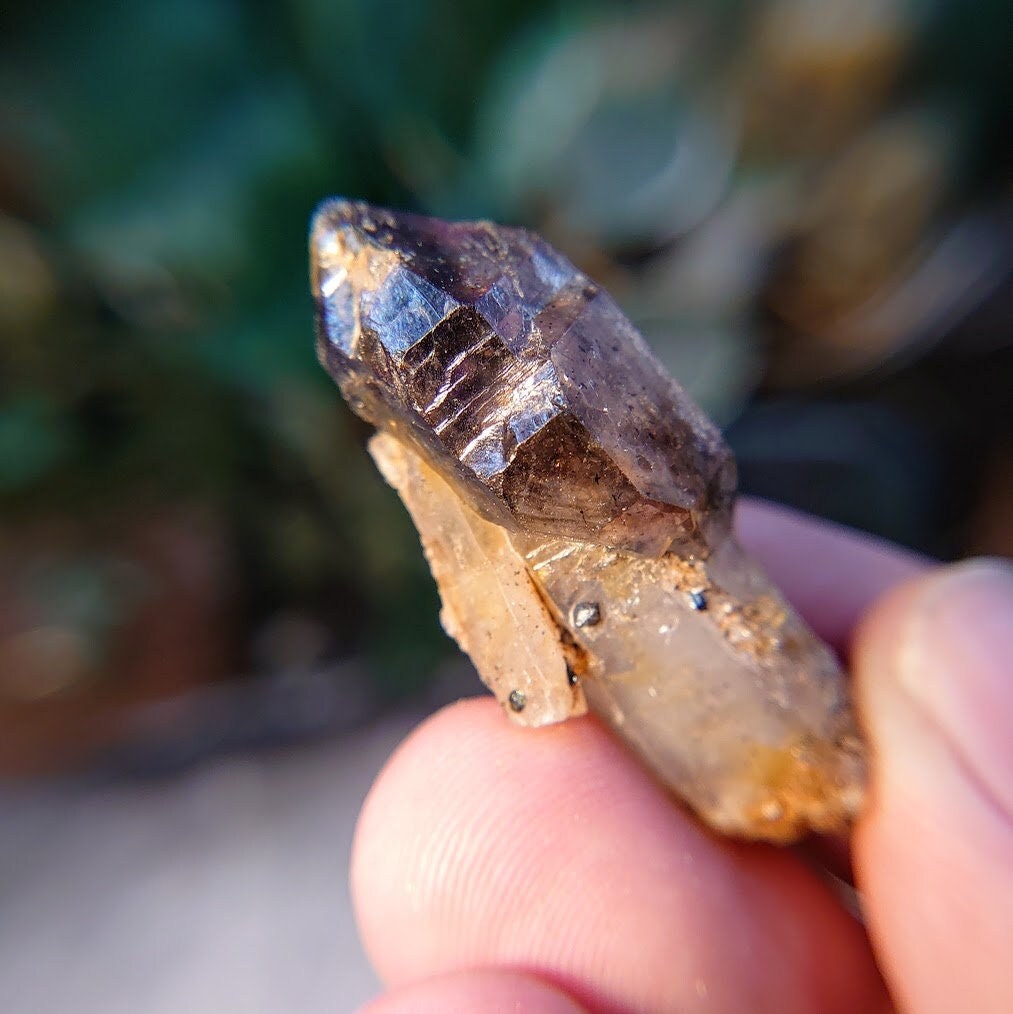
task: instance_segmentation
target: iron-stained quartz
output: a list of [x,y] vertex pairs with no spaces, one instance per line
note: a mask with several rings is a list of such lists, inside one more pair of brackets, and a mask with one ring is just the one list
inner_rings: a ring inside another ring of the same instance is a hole
[[863,796],[864,756],[839,665],[730,535],[735,475],[733,458],[717,429],[666,372],[610,297],[541,239],[527,231],[484,222],[454,223],[334,199],[318,209],[311,234],[312,283],[317,306],[318,354],[354,411],[378,428],[369,450],[412,514],[442,596],[442,624],[468,654],[512,720],[529,726],[557,722],[591,707],[655,773],[712,826],[731,835],[790,841],[810,830],[839,830],[855,813]]

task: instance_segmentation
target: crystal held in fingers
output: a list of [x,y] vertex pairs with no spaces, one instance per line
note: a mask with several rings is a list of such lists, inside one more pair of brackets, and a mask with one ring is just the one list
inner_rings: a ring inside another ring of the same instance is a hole
[[527,725],[548,724],[591,709],[610,726],[657,776],[716,830],[745,837],[789,842],[811,830],[840,831],[854,815],[863,797],[864,757],[842,673],[831,651],[817,639],[730,536],[735,464],[719,432],[659,363],[611,298],[538,237],[524,230],[485,223],[451,223],[335,199],[318,209],[312,232],[312,281],[317,305],[318,354],[354,411],[378,428],[370,453],[413,517],[441,595],[443,625],[467,653],[512,720]]

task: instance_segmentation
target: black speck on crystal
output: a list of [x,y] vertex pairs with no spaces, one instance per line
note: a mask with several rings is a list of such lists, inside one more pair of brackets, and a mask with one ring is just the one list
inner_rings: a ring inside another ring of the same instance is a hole
[[510,694],[508,699],[511,709],[515,712],[522,712],[526,705],[526,695],[521,691],[514,689]]
[[601,612],[599,604],[595,602],[582,601],[576,604],[573,608],[572,614],[574,626],[578,628],[598,625],[601,621]]

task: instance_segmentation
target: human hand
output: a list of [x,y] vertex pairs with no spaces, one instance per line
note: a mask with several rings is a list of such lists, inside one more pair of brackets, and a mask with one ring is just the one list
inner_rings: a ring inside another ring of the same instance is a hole
[[413,733],[390,760],[364,805],[353,854],[352,886],[365,947],[390,990],[369,1012],[578,1011],[877,1011],[895,1004],[911,1011],[1010,1011],[1013,1003],[1013,569],[985,561],[942,568],[871,539],[755,502],[739,510],[739,536],[821,635],[850,654],[856,700],[872,748],[870,800],[850,843],[866,924],[860,924],[799,852],[717,839],[682,810],[593,718],[532,731],[510,725],[490,698],[469,701],[444,709]]

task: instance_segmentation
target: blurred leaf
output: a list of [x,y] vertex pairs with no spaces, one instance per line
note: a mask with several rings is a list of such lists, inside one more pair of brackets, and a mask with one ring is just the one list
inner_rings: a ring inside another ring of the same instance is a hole
[[55,407],[40,396],[28,395],[0,408],[0,491],[14,491],[31,483],[57,467],[72,451],[74,439]]
[[480,156],[511,216],[530,208],[545,208],[570,233],[594,236],[607,245],[652,243],[683,232],[706,216],[723,194],[732,169],[733,131],[713,110],[700,110],[692,82],[708,36],[690,5],[675,12],[649,9],[621,19],[588,19],[585,25],[560,27],[531,39],[523,49],[510,50],[481,111],[479,130]]
[[[264,264],[277,263],[279,252],[294,253],[291,243],[262,247],[247,224],[257,224],[260,192],[279,174],[290,175],[294,166],[317,166],[322,155],[311,116],[297,89],[289,82],[277,82],[273,89],[263,84],[234,96],[216,97],[200,118],[200,130],[191,125],[184,139],[111,196],[85,206],[69,220],[72,234],[85,255],[115,262],[136,260],[158,264],[185,280],[198,280],[218,286],[263,279]],[[306,228],[300,221],[295,227],[301,238]],[[284,258],[290,270],[291,257]]]
[[15,46],[5,46],[0,67],[0,84],[11,103],[42,104],[60,125],[65,156],[61,166],[60,189],[65,208],[131,184],[140,167],[157,160],[203,118],[210,97],[231,93],[242,84],[250,56],[245,44],[241,6],[225,0],[181,0],[175,3],[121,3],[114,0],[96,0],[86,6],[58,0],[32,7],[32,19],[24,21]]

